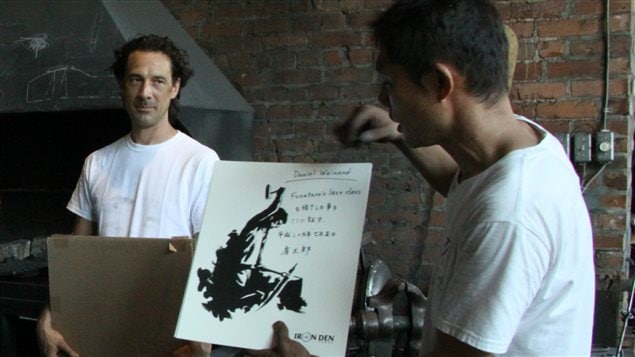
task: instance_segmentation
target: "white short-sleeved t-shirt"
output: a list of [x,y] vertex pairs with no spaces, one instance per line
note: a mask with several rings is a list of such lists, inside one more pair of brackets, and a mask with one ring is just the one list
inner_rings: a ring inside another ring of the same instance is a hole
[[434,331],[439,330],[481,350],[496,354],[524,356],[589,356],[591,347],[595,290],[592,233],[589,214],[582,196],[578,177],[557,139],[531,122],[545,136],[538,145],[512,152],[478,175],[459,183],[456,177],[446,200],[447,225],[431,281],[425,328],[426,344],[431,349],[435,342]]
[[87,157],[75,190],[66,207],[73,213],[97,224],[99,235],[117,237],[157,237],[192,236],[200,230],[204,210],[214,165],[219,158],[215,151],[178,131],[175,136],[165,142],[154,145],[142,145],[134,143],[128,135],[105,147],[94,152]]

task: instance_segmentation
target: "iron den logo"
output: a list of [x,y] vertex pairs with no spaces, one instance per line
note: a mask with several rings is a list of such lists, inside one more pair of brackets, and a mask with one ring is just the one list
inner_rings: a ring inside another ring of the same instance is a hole
[[304,342],[306,343],[312,341],[316,341],[319,343],[325,343],[330,344],[335,342],[335,337],[334,335],[322,334],[317,334],[308,332],[304,332],[302,333],[295,333],[293,337],[294,337],[295,340],[299,340]]

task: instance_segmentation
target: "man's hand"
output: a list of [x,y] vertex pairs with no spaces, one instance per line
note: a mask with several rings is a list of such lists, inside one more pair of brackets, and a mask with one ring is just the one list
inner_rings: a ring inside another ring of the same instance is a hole
[[173,352],[173,357],[210,357],[212,349],[212,345],[208,343],[205,343],[193,341],[188,341],[186,343]]
[[347,146],[353,146],[360,143],[383,142],[397,142],[403,140],[403,136],[398,129],[399,124],[392,120],[388,112],[384,109],[370,105],[365,105],[359,107],[341,124],[334,130],[335,134],[341,143]]
[[40,348],[41,354],[47,357],[56,357],[61,353],[71,357],[77,357],[80,355],[72,349],[67,343],[63,337],[58,331],[53,329],[51,323],[51,315],[48,306],[42,313],[37,324],[36,331]]
[[255,357],[306,357],[310,356],[309,352],[298,342],[289,338],[288,335],[288,328],[282,321],[278,321],[273,324],[274,331],[274,335],[271,349],[261,350],[246,350],[244,351],[247,355]]

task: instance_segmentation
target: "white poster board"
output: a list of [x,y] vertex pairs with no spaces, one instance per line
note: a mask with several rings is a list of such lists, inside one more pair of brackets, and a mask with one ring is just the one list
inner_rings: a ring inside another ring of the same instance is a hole
[[290,338],[300,341],[312,354],[324,356],[345,355],[359,254],[371,174],[371,164],[306,164],[241,162],[221,161],[216,164],[204,217],[174,337],[242,348],[261,349],[270,347],[273,335],[272,324],[280,319],[288,325]]

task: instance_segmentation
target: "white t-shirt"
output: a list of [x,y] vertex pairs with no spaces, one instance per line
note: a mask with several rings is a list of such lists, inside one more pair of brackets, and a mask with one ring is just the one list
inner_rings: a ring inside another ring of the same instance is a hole
[[546,135],[538,145],[512,152],[478,175],[459,183],[456,177],[446,200],[447,226],[431,282],[425,327],[426,346],[431,349],[435,342],[434,335],[437,329],[481,350],[497,354],[524,356],[589,356],[591,348],[595,290],[592,232],[588,211],[581,193],[579,180],[559,141],[543,129],[523,118]]
[[157,237],[192,236],[200,230],[204,210],[214,165],[220,159],[215,152],[181,132],[177,132],[175,136],[165,142],[154,145],[142,145],[134,143],[128,135],[107,146],[92,153],[86,158],[80,178],[68,204],[67,209],[79,216],[98,224],[98,235],[116,237]]

